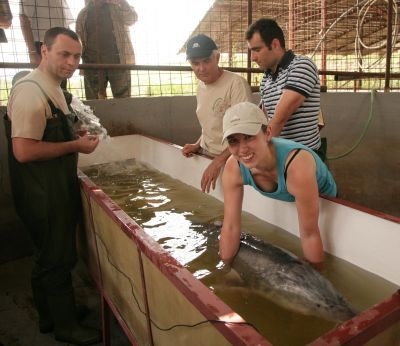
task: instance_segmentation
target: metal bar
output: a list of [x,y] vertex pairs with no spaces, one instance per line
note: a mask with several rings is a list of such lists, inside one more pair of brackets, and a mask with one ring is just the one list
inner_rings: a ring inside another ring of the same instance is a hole
[[140,270],[142,285],[144,299],[146,314],[146,319],[148,331],[148,335],[150,343],[151,346],[154,345],[153,335],[152,330],[150,312],[148,301],[146,285],[144,269],[143,264],[142,253],[140,249],[138,247],[138,253],[140,266]]
[[231,8],[230,6],[228,13],[229,32],[228,33],[228,56],[229,66],[232,66],[233,62],[233,42],[232,33],[233,29],[232,20],[232,15]]
[[131,70],[154,71],[186,71],[191,72],[192,68],[189,66],[170,66],[162,65],[158,66],[154,65],[144,65],[124,64],[82,64],[77,67],[83,69],[104,69],[127,70]]
[[[108,69],[148,71],[169,71],[192,72],[191,67],[187,66],[146,65],[118,64],[82,64],[77,68],[84,69]],[[385,78],[385,73],[373,72],[340,71],[320,70],[318,74],[322,75],[345,76],[361,78]],[[24,63],[0,63],[0,68],[15,68],[19,69],[26,68],[35,68],[36,64]],[[263,73],[263,70],[256,68],[225,67],[223,68],[229,71],[244,73]],[[400,73],[391,73],[391,79],[400,79]]]
[[309,344],[311,346],[341,345],[352,346],[363,345],[374,338],[377,335],[385,331],[395,323],[400,321],[400,290],[399,290],[383,302],[360,314],[331,331]]
[[393,4],[393,0],[388,0],[388,4],[387,31],[387,36],[386,63],[385,82],[384,91],[386,92],[390,92],[391,63],[392,47],[392,26]]
[[289,0],[288,7],[288,49],[293,49],[294,47],[295,37],[294,32],[295,28],[294,19],[294,0]]
[[[247,13],[247,22],[248,26],[250,26],[252,22],[252,10],[253,12],[252,0],[248,0]],[[247,56],[247,68],[250,69],[251,67],[251,53],[250,49],[248,49]],[[251,86],[251,72],[249,71],[247,71],[247,80],[250,86]]]
[[[102,328],[103,346],[111,346],[110,329],[110,311],[109,306],[105,300],[104,295],[104,287],[103,282],[102,265],[101,267],[99,252],[97,238],[92,207],[92,201],[90,195],[89,190],[85,191],[83,187],[84,195],[88,204],[89,215],[89,219],[91,230],[95,245],[96,252],[96,256],[98,268],[98,273],[99,277],[94,280],[98,280],[98,288],[100,292],[101,298],[101,316]],[[91,275],[95,277],[95,273]],[[83,184],[80,185],[83,186]]]
[[111,344],[111,339],[110,318],[110,309],[106,300],[102,294],[101,304],[102,308],[102,324],[103,344],[105,346],[110,346]]
[[[323,70],[319,71],[320,76],[321,75],[325,75],[344,76],[361,78],[365,77],[366,78],[385,78],[385,73],[373,72],[362,72],[342,71],[332,71],[326,70],[328,71],[322,71]],[[400,77],[400,73],[392,73],[391,76],[392,79],[399,79]]]
[[[97,63],[101,63],[103,62],[101,56],[100,51],[101,53],[100,40],[101,37],[100,32],[100,26],[99,9],[100,3],[95,3],[94,9],[95,17],[95,23],[96,29],[95,33],[96,37],[96,46],[97,50],[96,55],[97,59]],[[105,82],[105,75],[104,70],[99,70],[98,73],[98,91],[97,98],[106,98],[106,89],[104,88]]]
[[[363,61],[362,56],[364,47],[358,42],[358,39],[355,43],[358,47],[359,45],[359,52],[360,56],[358,58],[358,62],[359,66],[358,71],[361,72],[363,71],[362,66]],[[357,0],[357,18],[360,18],[360,12],[359,1],[361,0]],[[357,87],[362,88],[362,82],[360,79],[358,84],[355,83],[354,88],[357,89]],[[360,28],[361,32],[360,35],[363,36],[363,27]],[[350,29],[353,30],[353,28]],[[355,89],[354,91],[356,91]]]
[[[325,33],[327,25],[327,1],[325,0],[321,0],[321,32],[322,38]],[[321,68],[322,70],[326,70],[327,66],[327,60],[326,43],[325,39],[324,39],[321,44]],[[326,77],[325,75],[321,75],[321,86],[326,86]]]
[[139,346],[139,343],[121,315],[117,308],[112,301],[110,297],[109,297],[105,294],[103,297],[110,311],[113,315],[119,324],[123,332],[128,339],[132,346]]

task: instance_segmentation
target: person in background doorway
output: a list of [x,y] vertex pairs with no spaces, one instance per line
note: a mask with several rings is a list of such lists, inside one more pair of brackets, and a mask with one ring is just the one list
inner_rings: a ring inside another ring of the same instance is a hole
[[220,240],[220,256],[224,263],[230,265],[238,250],[240,242],[242,204],[245,185],[250,185],[264,196],[284,201],[295,202],[297,210],[301,243],[305,259],[318,269],[322,269],[322,265],[324,261],[324,252],[318,224],[319,212],[319,193],[334,197],[336,193],[336,184],[329,170],[316,153],[308,147],[293,141],[273,136],[272,130],[262,110],[254,104],[248,102],[244,102],[236,105],[227,110],[223,123],[223,139],[227,140],[229,150],[232,155],[226,162],[222,180],[224,196],[224,217]]
[[101,337],[100,331],[79,325],[72,284],[71,272],[77,260],[75,235],[80,209],[80,194],[77,173],[77,153],[89,153],[94,151],[99,141],[98,137],[86,134],[77,138],[72,128],[72,118],[59,82],[65,79],[70,78],[78,66],[81,56],[81,43],[76,33],[64,27],[53,27],[46,32],[41,50],[42,58],[38,68],[16,82],[12,89],[4,121],[7,135],[10,176],[12,190],[16,210],[30,234],[34,245],[34,264],[31,280],[33,297],[39,316],[39,328],[42,333],[54,332],[55,340],[81,345],[87,345],[99,342]]
[[283,32],[275,20],[263,18],[250,25],[245,36],[251,53],[251,59],[255,62],[265,71],[260,85],[261,101],[262,108],[270,120],[269,126],[274,137],[278,136],[301,143],[314,150],[324,161],[327,147],[321,145],[321,139],[318,126],[320,110],[320,85],[317,67],[312,60],[307,57],[295,55],[292,51],[285,48],[285,40]]
[[53,27],[64,27],[68,28],[74,21],[74,19],[66,1],[67,0],[20,0],[19,6],[20,12],[20,20],[21,28],[28,50],[31,63],[38,65],[41,59],[40,52],[45,33],[49,29]]
[[13,17],[8,0],[4,0],[0,1],[0,29],[2,32],[0,38],[1,38],[0,43],[5,43],[8,41],[3,39],[3,34],[5,38],[4,30],[2,29],[7,29],[12,25],[12,21]]
[[[79,12],[75,29],[82,40],[83,50],[82,59],[84,63],[125,64],[135,64],[135,57],[130,35],[129,27],[136,23],[138,17],[133,7],[125,0],[92,0]],[[131,93],[131,75],[130,70],[119,70],[115,69],[99,70],[92,70],[86,69],[84,73],[86,99],[91,99],[106,98],[106,89],[109,81],[112,93],[114,98],[121,98],[130,97]]]
[[197,152],[209,155],[214,158],[203,174],[201,182],[201,187],[203,192],[210,192],[211,187],[215,189],[216,181],[230,154],[226,144],[222,143],[222,122],[226,110],[233,105],[243,101],[251,101],[252,97],[250,86],[244,78],[234,73],[225,70],[219,67],[220,54],[214,41],[210,37],[200,34],[193,37],[188,41],[186,51],[187,57],[195,74],[199,81],[197,92],[197,106],[196,113],[202,129],[201,136],[195,143],[187,144],[183,147],[182,152],[184,156],[188,157]]

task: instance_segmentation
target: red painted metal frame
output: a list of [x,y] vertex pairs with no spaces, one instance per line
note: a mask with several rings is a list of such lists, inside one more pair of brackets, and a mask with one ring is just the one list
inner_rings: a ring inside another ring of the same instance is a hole
[[102,315],[107,319],[106,323],[109,323],[109,317],[110,317],[109,313],[110,309],[111,311],[121,327],[124,333],[130,341],[131,345],[138,346],[140,345],[135,336],[130,330],[126,323],[115,306],[112,301],[108,296],[107,294],[102,294],[104,303],[103,306],[104,311],[102,312],[106,315]]
[[361,313],[350,320],[331,331],[309,344],[311,346],[319,346],[340,345],[353,346],[363,345],[372,339],[377,335],[393,325],[395,323],[400,321],[400,289],[388,299]]
[[144,299],[146,314],[146,319],[148,331],[149,340],[151,345],[154,345],[151,322],[150,313],[148,302],[147,292],[146,287],[146,282],[143,267],[142,253],[138,250],[139,264],[140,262],[141,273],[142,287],[144,295]]
[[[139,344],[135,337],[131,332],[129,328],[124,321],[120,315],[117,309],[111,300],[104,291],[103,288],[102,269],[100,264],[98,248],[96,235],[93,233],[93,238],[95,241],[97,261],[98,269],[100,277],[96,278],[92,275],[97,287],[101,293],[102,323],[103,341],[103,345],[107,346],[111,345],[110,332],[110,309],[113,314],[117,320],[132,345],[139,345]],[[92,209],[90,201],[90,191],[98,190],[98,188],[90,179],[86,177],[82,179],[80,170],[78,170],[78,175],[81,180],[81,186],[87,202],[89,209],[89,215],[91,227],[95,234],[95,228],[93,217]]]
[[[145,254],[187,298],[208,319],[218,319],[218,315],[235,313],[215,296],[212,292],[193,276],[165,251],[150,237],[123,211],[85,175],[79,170],[81,186],[95,199],[108,214],[137,245],[141,252]],[[384,331],[400,319],[400,290],[387,300],[362,313],[319,338],[310,344],[314,346],[327,345],[358,345],[371,339],[378,334]],[[271,344],[252,328],[244,325],[231,325],[213,324],[233,345],[269,345]],[[325,199],[396,223],[400,223],[400,218],[370,209],[345,200],[324,196],[320,196]],[[180,146],[149,136],[144,136],[156,141],[173,146],[180,150]],[[117,320],[119,315],[112,303],[107,301]],[[129,337],[130,332],[125,325],[124,331]],[[207,304],[199,297],[207,297]]]
[[360,205],[346,200],[335,197],[331,197],[323,195],[320,196],[320,197],[327,200],[349,207],[353,209],[358,210],[377,217],[388,220],[392,222],[399,223],[400,225],[400,217],[398,217],[381,212]]
[[[93,198],[131,240],[135,242],[140,252],[148,257],[151,261],[204,316],[208,320],[220,320],[220,316],[234,315],[239,316],[224,303],[212,292],[164,250],[160,246],[158,243],[149,236],[118,206],[83,173],[79,169],[78,174],[84,193]],[[230,342],[235,345],[272,345],[268,341],[253,328],[247,325],[235,324],[213,323],[214,327]],[[99,287],[105,300],[120,324],[124,332],[133,344],[137,344],[136,338],[125,324],[115,306],[103,290]]]

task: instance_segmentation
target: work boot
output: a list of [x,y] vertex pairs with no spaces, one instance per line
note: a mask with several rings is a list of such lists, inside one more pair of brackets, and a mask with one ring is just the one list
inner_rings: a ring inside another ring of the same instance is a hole
[[97,343],[99,343],[102,339],[100,331],[95,329],[81,326],[77,324],[77,325],[73,326],[68,329],[56,330],[54,334],[57,341],[65,342],[70,343],[76,345],[91,345]]
[[31,282],[33,300],[39,316],[39,329],[41,333],[48,333],[53,331],[54,326],[52,317],[49,308],[46,295],[40,281],[36,279],[32,279]]
[[45,334],[52,332],[54,329],[54,325],[52,320],[47,320],[40,318],[39,321],[39,329],[40,333]]
[[79,325],[76,314],[74,297],[72,290],[60,294],[49,296],[48,301],[49,306],[54,322],[54,335],[56,340],[71,343],[77,345],[89,345],[100,342],[102,338],[100,331]]
[[[48,333],[53,332],[54,328],[54,325],[53,318],[49,315],[46,317],[39,315],[39,328],[40,332],[44,334]],[[90,311],[88,307],[85,305],[77,305],[76,308],[76,315],[77,319],[79,322],[89,315]]]
[[[36,279],[31,280],[32,291],[34,303],[38,313],[39,317],[39,329],[41,333],[51,333],[54,329],[54,325],[53,318],[50,311],[48,304],[47,297],[41,284],[40,281]],[[78,321],[79,321],[86,317],[90,312],[87,306],[83,305],[76,305],[76,316]]]

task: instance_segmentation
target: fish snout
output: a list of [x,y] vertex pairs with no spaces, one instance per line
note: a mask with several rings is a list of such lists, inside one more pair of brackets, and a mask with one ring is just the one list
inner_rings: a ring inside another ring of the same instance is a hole
[[355,309],[354,309],[350,306],[344,306],[342,311],[341,316],[339,320],[339,322],[344,322],[349,320],[356,316],[358,314]]
[[339,303],[333,304],[329,306],[329,311],[330,318],[327,318],[330,320],[341,323],[345,322],[357,315],[357,311],[352,307],[341,297],[341,302]]

